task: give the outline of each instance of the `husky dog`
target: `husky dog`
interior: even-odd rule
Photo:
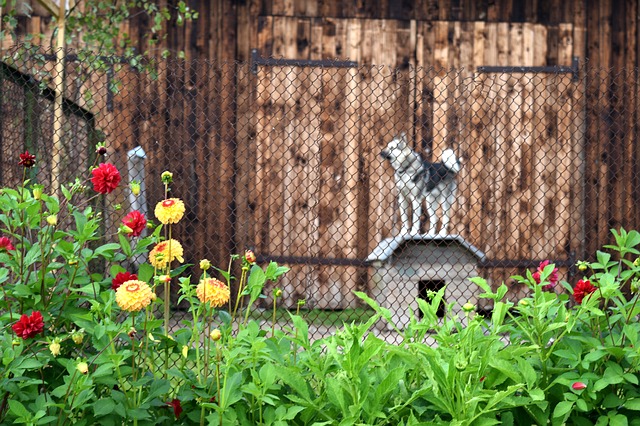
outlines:
[[[414,235],[420,232],[420,219],[422,208],[422,203],[425,198],[429,220],[429,230],[427,235],[436,235],[436,214],[437,208],[441,206],[441,225],[438,235],[443,236],[447,234],[447,228],[450,217],[450,209],[454,201],[457,187],[456,175],[460,171],[461,165],[452,149],[446,149],[442,155],[441,162],[434,163],[422,160],[419,154],[408,146],[406,134],[402,134],[393,139],[380,154],[385,159],[389,161],[394,170],[395,182],[398,193],[399,206],[402,225],[400,235]]]

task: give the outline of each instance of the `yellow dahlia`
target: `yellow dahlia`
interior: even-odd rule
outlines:
[[[184,202],[177,198],[170,198],[162,201],[157,204],[155,208],[155,215],[161,223],[165,224],[174,224],[179,222],[182,218],[185,212],[185,207]]]
[[[146,282],[138,280],[130,280],[123,283],[116,291],[116,301],[120,308],[126,311],[131,312],[139,311],[148,306],[156,297],[152,290]]]
[[[220,281],[214,278],[203,278],[197,286],[196,291],[197,296],[202,303],[209,302],[212,307],[221,307],[229,301],[230,295],[230,291],[227,285]]]
[[[184,254],[182,245],[176,239],[170,239],[159,243],[149,252],[149,260],[151,265],[158,269],[162,269],[169,265],[172,261],[176,259],[180,262],[184,262],[183,254]]]

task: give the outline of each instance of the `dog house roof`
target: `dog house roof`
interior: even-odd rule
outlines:
[[[381,261],[385,261],[392,257],[395,252],[403,245],[408,242],[420,242],[427,243],[432,242],[437,245],[443,245],[448,246],[456,245],[464,249],[476,258],[480,262],[486,261],[486,255],[476,247],[469,243],[460,235],[435,236],[421,235],[405,235],[401,236],[393,237],[382,240],[366,259],[367,262]]]

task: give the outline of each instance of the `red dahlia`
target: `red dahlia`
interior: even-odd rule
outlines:
[[[114,291],[118,289],[124,282],[131,280],[137,280],[138,278],[136,274],[132,274],[128,272],[123,272],[116,274],[116,276],[112,281],[112,288]]]
[[[94,186],[94,190],[99,193],[105,194],[110,193],[117,188],[121,180],[121,177],[119,172],[115,166],[109,163],[102,163],[91,172],[93,176],[91,180]]]
[[[549,282],[548,284],[542,287],[542,291],[552,291],[558,281],[558,268],[554,268],[551,274],[547,278]],[[545,267],[550,264],[550,260],[544,260],[539,264],[538,269],[531,275],[537,284],[540,284],[541,280],[541,275]]]
[[[28,150],[24,153],[19,155],[20,159],[19,164],[26,168],[30,168],[34,166],[35,164],[35,155],[30,154]]]
[[[43,332],[44,328],[44,323],[42,315],[39,311],[33,311],[30,316],[23,314],[18,322],[15,323],[12,327],[17,336],[22,338],[26,340],[39,334]]]
[[[15,248],[12,244],[11,240],[7,237],[0,237],[0,251],[8,251],[15,250]]]
[[[176,398],[175,397],[172,401],[165,403],[168,405],[172,407],[173,408],[176,419],[178,419],[183,409],[182,409],[180,400]]]
[[[137,210],[134,210],[129,213],[123,218],[122,223],[127,226],[133,231],[128,235],[132,237],[136,237],[140,236],[142,232],[146,227],[147,222],[143,214]]]
[[[596,290],[596,287],[591,284],[589,280],[579,280],[576,285],[574,289],[573,297],[577,303],[581,304],[585,296],[592,293]]]

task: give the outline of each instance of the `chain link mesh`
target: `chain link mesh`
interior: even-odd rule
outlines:
[[[105,199],[107,227],[117,227],[122,217],[134,207],[152,216],[153,206],[164,197],[160,175],[165,169],[175,173],[171,194],[184,200],[188,214],[172,231],[185,248],[185,262],[194,265],[184,275],[199,276],[198,262],[205,258],[224,269],[231,254],[253,249],[262,263],[273,259],[292,268],[279,285],[283,292],[282,308],[295,309],[299,300],[305,300],[305,314],[320,338],[345,321],[364,320],[372,314],[353,292],[363,291],[391,310],[401,325],[415,309],[414,299],[447,285],[446,302],[471,303],[481,310],[490,310],[468,279],[479,274],[495,286],[506,279],[512,301],[526,294],[525,289],[507,278],[548,259],[558,265],[561,280],[575,279],[574,263],[585,254],[587,236],[603,232],[601,223],[593,225],[586,203],[619,183],[627,192],[636,190],[611,169],[610,182],[587,182],[585,169],[624,162],[624,151],[587,153],[594,134],[626,139],[613,107],[620,99],[604,96],[587,100],[586,87],[601,84],[624,85],[631,71],[612,75],[582,66],[569,69],[488,68],[479,70],[367,66],[334,61],[288,63],[279,61],[217,63],[171,59],[141,66],[118,59],[67,54],[64,79],[56,79],[53,54],[32,49],[16,49],[6,54],[0,69],[1,185],[15,185],[23,178],[15,156],[27,148],[40,158],[33,178],[49,188],[56,177],[64,183],[84,174],[95,159],[95,144],[104,139],[109,147],[108,160],[120,169],[124,182],[141,181],[142,193],[136,199],[125,184]],[[443,235],[425,235],[431,224],[423,211],[419,234],[402,237],[400,186],[426,181],[425,173],[413,175],[403,184],[394,179],[394,167],[379,154],[389,143],[404,134],[417,160],[440,161],[445,149],[452,149],[462,165],[452,181],[458,186],[449,211],[450,223]],[[53,142],[55,81],[64,81],[64,113],[62,141]],[[601,122],[589,121],[589,115],[603,116],[608,128],[588,128]],[[269,296],[260,305],[268,311],[272,302]],[[52,163],[58,149],[62,163]],[[182,315],[181,307],[175,304],[175,317]]]

